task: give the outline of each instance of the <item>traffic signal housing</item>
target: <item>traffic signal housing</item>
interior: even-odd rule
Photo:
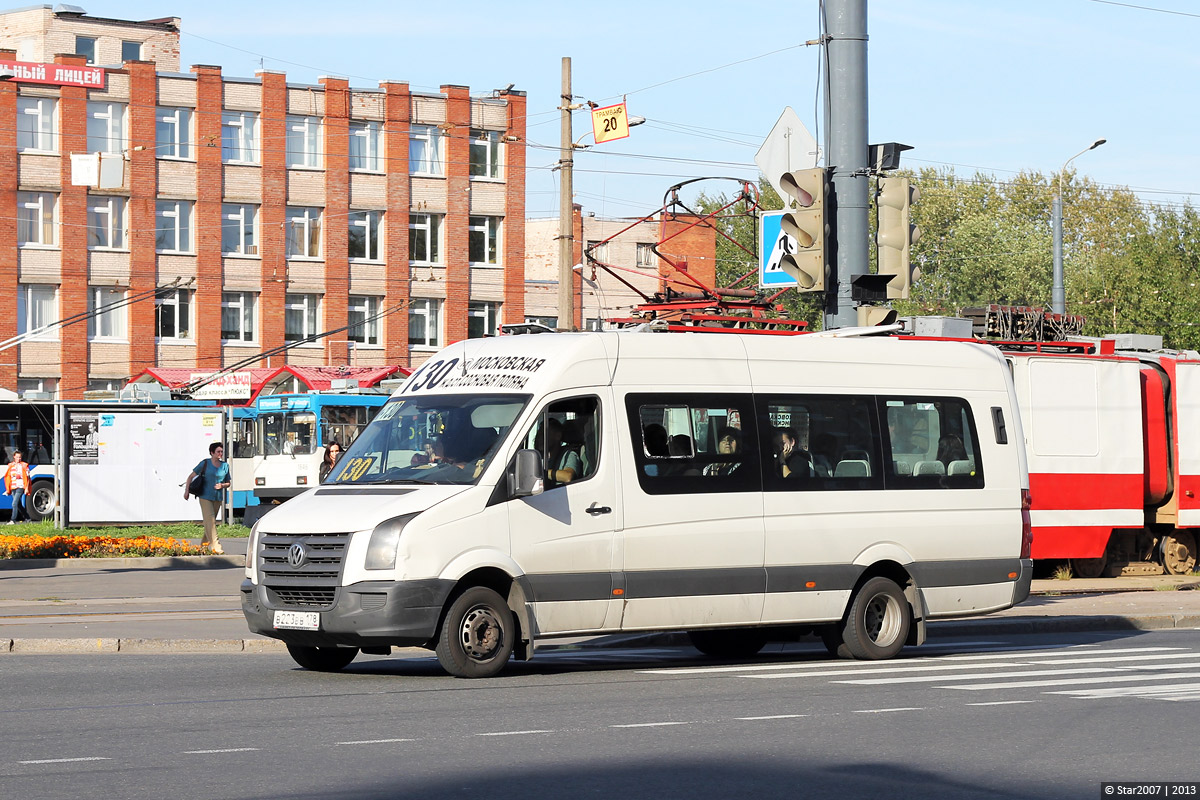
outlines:
[[[878,257],[878,274],[892,276],[887,285],[887,299],[907,299],[910,295],[912,282],[920,276],[919,269],[914,269],[911,264],[911,245],[920,238],[920,229],[911,223],[911,206],[919,197],[919,190],[910,184],[908,177],[880,177],[876,200],[878,213],[876,238]]]
[[[797,242],[797,251],[783,256],[780,267],[797,282],[799,292],[824,291],[826,280],[826,225],[825,216],[827,185],[825,169],[819,167],[786,173],[781,178],[779,186],[788,202],[780,222],[781,230]]]

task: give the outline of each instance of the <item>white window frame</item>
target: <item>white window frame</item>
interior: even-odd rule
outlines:
[[[348,251],[349,261],[378,262],[382,260],[383,211],[374,210],[351,210],[348,216],[348,227],[352,230],[357,227],[363,230],[364,253],[360,255]],[[353,240],[348,237],[348,247],[353,248]]]
[[[228,256],[258,258],[260,237],[259,220],[259,206],[254,204],[223,203],[222,208],[222,234],[221,245],[223,255]],[[237,229],[237,249],[226,249],[226,232],[233,228]],[[246,245],[246,233],[250,234],[251,244]]]
[[[121,53],[122,63],[128,60],[143,60],[144,50],[144,42],[132,40],[121,40]],[[136,56],[131,59],[126,57],[125,50],[128,45],[132,45],[136,46],[138,51]]]
[[[159,107],[156,111],[156,154],[158,158],[174,160],[193,160],[192,149],[192,110],[187,107]],[[164,141],[163,133],[167,134]]]
[[[314,207],[296,207],[288,206],[285,211],[286,258],[290,260],[320,260],[321,256],[322,223],[323,209]],[[301,252],[295,252],[294,243],[302,243]]]
[[[440,265],[442,261],[442,231],[444,219],[444,214],[423,213],[410,213],[409,229],[410,233],[410,264],[417,265]],[[432,254],[433,258],[421,259],[412,258],[416,249],[413,246],[415,237],[424,239],[426,255]]]
[[[16,389],[18,395],[24,396],[26,392],[43,392],[49,394],[51,399],[57,399],[59,378],[47,377],[42,378],[34,377],[31,378],[17,378]]]
[[[483,336],[495,336],[499,333],[501,303],[493,301],[469,301],[468,306],[468,338],[472,338],[470,332],[470,325],[471,319],[483,318]]]
[[[658,261],[658,258],[653,249],[656,245],[653,243],[636,243],[635,264],[638,269],[655,269]]]
[[[19,191],[17,195],[18,233],[18,246],[22,248],[53,248],[57,246],[58,210],[57,195],[49,192],[29,192]],[[20,238],[23,225],[28,225],[34,235],[24,240]]]
[[[126,289],[118,287],[93,287],[88,288],[88,337],[90,341],[127,341],[127,319],[125,306],[122,305],[97,313],[97,309],[123,302],[127,296]]]
[[[351,120],[349,124],[349,134],[350,138],[348,150],[349,162],[349,170],[356,172],[383,172],[382,155],[382,134],[381,125],[378,121]],[[355,154],[356,143],[361,152]]]
[[[159,291],[155,299],[155,331],[156,339],[160,341],[191,341],[192,313],[193,304],[191,290],[181,289],[168,289]],[[161,320],[164,308],[171,308],[175,334],[168,336],[162,335]],[[184,310],[181,315],[180,306],[184,306]]]
[[[471,265],[476,266],[499,267],[502,263],[503,248],[501,233],[503,217],[469,215],[468,250],[468,260]],[[479,261],[471,259],[471,242],[479,234],[483,234],[484,252],[485,260]],[[494,260],[486,260],[490,242],[494,248]]]
[[[289,115],[286,119],[286,141],[285,154],[286,166],[291,169],[321,169],[321,129],[320,118],[312,116],[295,116]]]
[[[433,298],[411,298],[409,312],[408,342],[411,349],[423,351],[431,351],[439,349],[442,345],[442,300]],[[421,325],[423,332],[419,342],[413,342],[413,322],[421,319]]]
[[[40,153],[57,153],[57,99],[49,97],[18,96],[18,152]],[[34,146],[20,147],[23,136],[34,139]],[[32,121],[32,125],[21,125]]]
[[[193,202],[189,200],[180,200],[158,199],[156,203],[156,252],[189,254],[193,252]],[[165,233],[169,238],[167,244],[174,246],[159,247],[159,236]]]
[[[224,111],[222,115],[222,162],[230,164],[259,164],[259,114],[251,111]]]
[[[349,296],[348,311],[348,321],[351,326],[348,330],[348,339],[358,347],[378,347],[382,345],[380,337],[380,321],[378,317],[380,310],[380,298],[376,296]]]
[[[320,316],[320,295],[305,293],[286,293],[285,298],[285,323],[284,338],[285,342],[292,342],[301,341],[319,332]],[[302,332],[298,333],[289,332],[287,328],[289,317],[292,313],[298,311],[302,314]],[[319,341],[307,343],[301,346],[321,346]]]
[[[445,177],[444,150],[444,137],[440,129],[433,125],[414,125],[410,126],[409,164],[410,174],[416,175]],[[426,154],[425,158],[417,157],[422,151]]]
[[[103,101],[87,101],[87,151],[111,154],[123,154],[126,149],[125,137],[127,105],[122,103]],[[102,133],[93,129],[101,127],[105,128]]]
[[[109,195],[89,195],[87,202],[87,224],[88,250],[127,250],[126,241],[127,237],[126,224],[126,202],[124,197]],[[92,243],[93,235],[99,237],[100,243]]]
[[[18,284],[17,334],[25,334],[59,320],[58,301],[58,286],[51,284]],[[57,341],[59,336],[57,327],[37,335],[29,337],[30,340],[43,341]]]
[[[222,292],[222,303],[221,334],[223,342],[237,343],[241,344],[257,342],[256,324],[257,318],[256,310],[257,300],[256,293],[247,291]],[[237,311],[237,337],[227,337],[225,319],[227,310]]]
[[[501,131],[472,129],[470,133],[469,160],[469,175],[471,180],[496,181],[503,181],[502,162],[503,143]]]

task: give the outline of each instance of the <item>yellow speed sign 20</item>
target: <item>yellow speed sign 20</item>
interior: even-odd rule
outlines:
[[[629,128],[626,104],[622,103],[602,108],[597,108],[592,111],[592,117],[594,138],[597,143],[602,143],[613,140],[629,137]]]

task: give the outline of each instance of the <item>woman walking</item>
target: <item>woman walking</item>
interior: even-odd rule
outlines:
[[[224,450],[221,442],[213,442],[209,447],[210,457],[200,462],[188,476],[184,484],[184,500],[190,499],[192,480],[199,476],[203,477],[202,485],[196,493],[201,506],[205,530],[201,545],[210,547],[212,552],[219,555],[224,553],[217,539],[216,528],[217,515],[221,506],[224,490],[230,486],[230,478],[229,465],[223,460]]]
[[[29,489],[29,478],[28,467],[23,461],[22,451],[14,450],[11,463],[7,465],[4,476],[5,495],[12,495],[12,508],[10,520],[7,524],[11,525],[19,521],[23,497]]]

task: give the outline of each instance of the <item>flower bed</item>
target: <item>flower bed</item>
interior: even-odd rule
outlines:
[[[202,555],[211,553],[208,547],[202,547],[181,539],[144,536],[130,537],[56,535],[52,536],[0,535],[0,558],[91,558]]]

